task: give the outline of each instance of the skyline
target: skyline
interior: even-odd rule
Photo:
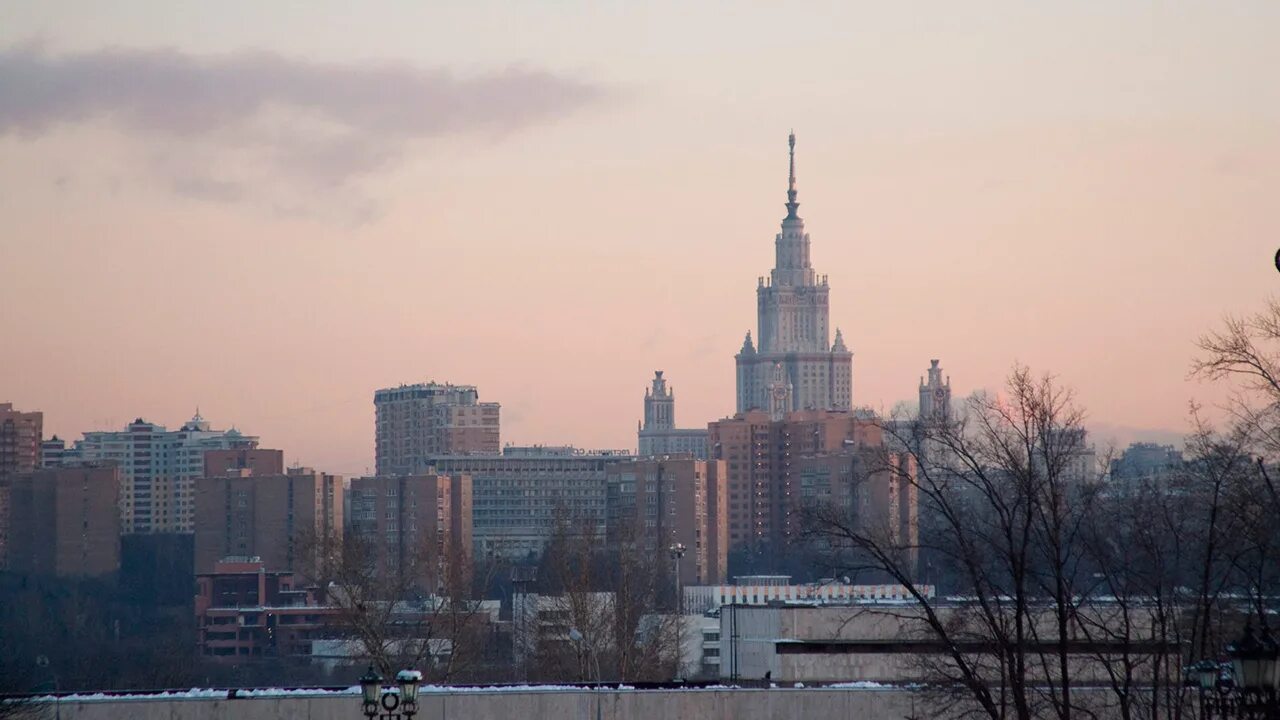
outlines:
[[[787,131],[796,128],[799,192],[817,269],[830,277],[832,318],[853,351],[854,404],[886,408],[914,397],[917,378],[938,357],[960,396],[998,386],[1016,361],[1076,388],[1093,424],[1182,431],[1188,401],[1219,402],[1221,392],[1185,379],[1197,338],[1227,313],[1249,313],[1276,287],[1271,258],[1280,227],[1266,191],[1280,182],[1280,91],[1257,81],[1280,60],[1264,29],[1280,9],[1260,2],[1213,9],[1002,8],[1004,21],[860,5],[838,10],[825,26],[804,10],[745,9],[724,34],[716,3],[686,9],[680,23],[663,23],[674,7],[516,10],[494,24],[490,7],[380,5],[358,18],[231,5],[222,11],[138,3],[109,11],[55,3],[22,9],[0,31],[0,89],[100,71],[104,57],[118,60],[117,83],[156,66],[204,88],[275,67],[227,121],[170,117],[145,97],[79,92],[21,116],[0,104],[0,207],[9,224],[0,243],[5,258],[0,337],[25,339],[0,353],[0,401],[45,413],[47,435],[119,428],[137,416],[175,428],[198,407],[218,427],[236,426],[305,465],[350,475],[372,466],[374,389],[429,380],[478,385],[482,398],[503,403],[503,442],[630,448],[652,370],[663,369],[677,395],[677,424],[692,427],[733,414],[733,356],[754,321],[753,287],[772,264],[772,237],[785,213]],[[419,103],[391,92],[364,116],[342,108],[374,82],[425,94]],[[429,114],[438,91],[458,104],[491,100],[435,123],[396,113]],[[783,18],[803,27],[806,43],[785,43],[773,30]],[[594,33],[574,33],[565,18],[588,11]],[[277,103],[307,108],[305,119],[275,115]],[[298,90],[317,85],[342,91],[331,99]],[[301,126],[307,143],[280,139]],[[517,108],[525,121],[496,127]]]

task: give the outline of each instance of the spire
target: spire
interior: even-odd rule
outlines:
[[[790,164],[789,171],[788,200],[786,204],[788,211],[787,219],[798,217],[796,212],[798,207],[797,196],[795,166],[795,146],[796,138],[793,130],[789,136],[789,148]]]
[[[848,352],[848,349],[844,341],[841,330],[837,327],[834,342],[832,349],[833,352]]]

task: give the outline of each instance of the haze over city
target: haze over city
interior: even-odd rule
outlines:
[[[885,409],[913,397],[930,358],[941,358],[958,394],[1000,386],[1014,361],[1053,372],[1076,391],[1099,438],[1177,440],[1191,399],[1214,404],[1226,391],[1187,379],[1195,339],[1228,312],[1250,312],[1274,289],[1280,152],[1280,90],[1268,70],[1280,66],[1280,5],[1263,2],[1195,5],[982,3],[961,14],[946,4],[543,3],[403,3],[299,5],[51,2],[8,6],[0,14],[0,307],[0,399],[44,411],[46,435],[121,428],[137,416],[175,428],[199,409],[219,428],[235,425],[297,461],[349,476],[373,466],[373,390],[428,379],[471,384],[502,407],[502,441],[630,448],[652,371],[662,368],[679,398],[678,424],[691,427],[734,414],[733,356],[755,324],[755,280],[774,266],[774,235],[786,211],[787,133],[795,129],[800,212],[812,237],[813,266],[831,281],[831,319],[853,352],[853,405]]]

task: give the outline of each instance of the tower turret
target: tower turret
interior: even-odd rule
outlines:
[[[662,370],[656,370],[651,387],[646,389],[644,404],[644,416],[643,430],[668,430],[675,427],[674,414],[674,391],[668,388]]]
[[[939,359],[932,359],[930,367],[927,372],[927,381],[922,376],[919,388],[919,420],[929,422],[945,422],[951,420],[951,390],[949,377],[944,381]]]

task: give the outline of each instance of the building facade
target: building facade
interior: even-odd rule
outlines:
[[[482,453],[497,454],[500,449],[500,404],[495,402],[479,402],[477,389],[473,386],[432,383],[378,389],[374,396],[376,419],[375,448],[377,476],[406,475],[426,472],[431,465],[430,458],[439,455],[460,455]]]
[[[256,448],[258,437],[243,435],[237,429],[216,430],[198,413],[177,430],[169,431],[163,426],[137,419],[122,431],[88,432],[63,454],[63,463],[115,461],[121,468],[120,516],[123,533],[192,533],[194,529],[194,483],[204,472],[204,455],[208,450]]]
[[[262,476],[285,474],[283,455],[282,450],[251,447],[240,447],[242,448],[210,450],[204,453],[204,462],[203,477],[216,477],[235,473],[237,471],[247,471],[252,474]]]
[[[801,535],[802,512],[809,502],[830,502],[857,514],[859,520],[890,523],[907,539],[917,536],[917,497],[909,479],[915,473],[908,457],[887,448],[883,431],[872,416],[859,413],[814,410],[791,413],[776,421],[765,411],[755,410],[709,424],[712,457],[726,462],[728,498],[728,531],[730,548],[741,545],[768,544],[780,552]]]
[[[41,442],[41,467],[46,468],[60,467],[70,462],[73,455],[73,449],[68,449],[66,442],[55,434],[54,436]]]
[[[690,458],[664,457],[610,465],[607,472],[607,542],[611,548],[664,556],[671,545],[678,543],[685,546],[686,552],[679,565],[681,584],[696,585],[722,582],[727,572],[727,499],[724,461],[707,461]]]
[[[257,556],[269,572],[303,572],[309,568],[326,541],[341,541],[343,530],[343,478],[306,468],[290,468],[287,473],[272,472],[259,474],[250,468],[226,468],[221,475],[200,478],[195,481],[194,557],[196,573],[212,573],[218,561],[226,557]],[[267,471],[275,470],[275,462],[265,462]],[[276,451],[255,451],[267,458]]]
[[[638,456],[643,457],[652,457],[666,455],[688,454],[698,459],[707,459],[707,431],[703,428],[677,428],[675,424],[675,404],[674,391],[668,387],[662,371],[657,369],[651,387],[646,389],[644,401],[644,419],[638,428]]]
[[[14,409],[12,403],[0,403],[0,474],[28,472],[41,467],[41,449],[43,425],[43,416],[40,411],[22,412]]]
[[[1151,489],[1160,490],[1167,489],[1170,483],[1184,467],[1183,453],[1173,446],[1147,442],[1137,442],[1129,445],[1118,458],[1111,460],[1109,471],[1109,487],[1114,492],[1135,493],[1143,489]]]
[[[268,571],[264,562],[258,557],[230,557],[218,561],[209,571],[197,574],[195,603],[197,655],[218,661],[241,662],[262,658],[305,657],[310,655],[313,641],[331,634],[337,624],[338,608],[320,605],[314,592],[306,588],[290,573]]]
[[[540,553],[561,519],[571,519],[577,527],[601,537],[605,535],[607,470],[610,465],[636,459],[628,450],[586,450],[565,446],[509,446],[499,455],[466,455],[435,457],[432,465],[438,473],[469,475],[473,481],[474,548],[478,558],[494,555],[517,558]]]
[[[439,595],[459,591],[469,591],[472,556],[472,481],[469,475],[423,474],[425,475],[354,478],[351,483],[349,531],[353,537],[362,539],[385,572],[411,574],[417,579],[409,583],[422,592]]]
[[[15,573],[64,577],[88,577],[110,575],[120,570],[121,548],[119,515],[116,510],[120,470],[115,465],[96,466],[86,465],[0,475],[0,568]]]
[[[852,357],[839,330],[835,331],[834,343],[830,342],[829,287],[827,278],[816,274],[810,258],[810,238],[798,213],[793,132],[790,138],[790,167],[787,214],[775,239],[775,266],[768,278],[760,277],[757,288],[758,346],[754,345],[749,331],[736,360],[737,413],[763,409],[775,420],[796,409],[847,410],[852,407]]]

